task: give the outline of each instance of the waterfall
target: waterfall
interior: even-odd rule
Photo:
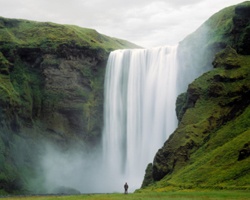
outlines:
[[[177,122],[175,110],[175,103],[177,95],[187,89],[187,85],[204,72],[212,69],[212,65],[204,64],[205,51],[201,49],[198,55],[191,48],[174,46],[176,47],[164,47],[149,49],[123,50],[118,50],[110,53],[106,70],[105,80],[104,119],[104,124],[102,140],[102,144],[100,148],[96,146],[90,151],[79,151],[79,149],[74,147],[65,152],[50,145],[46,145],[44,156],[41,160],[42,175],[43,179],[39,180],[44,182],[44,189],[51,193],[60,187],[73,188],[83,193],[94,193],[123,192],[123,186],[126,181],[129,185],[129,193],[141,187],[147,164],[153,161],[154,156],[158,150],[173,132],[177,126]]]
[[[177,126],[177,122],[175,110],[175,102],[178,94],[186,90],[188,84],[202,73],[208,70],[208,66],[202,67],[203,57],[194,60],[194,56],[190,56],[192,51],[181,53],[181,49],[176,46],[174,47],[165,47],[149,49],[123,50],[119,50],[111,52],[106,69],[105,82],[104,117],[104,126],[103,131],[102,146],[93,148],[91,152],[79,151],[78,147],[67,152],[61,151],[48,145],[46,148],[44,157],[41,161],[45,189],[50,193],[61,187],[73,188],[83,193],[94,193],[123,192],[123,186],[126,181],[129,185],[129,193],[141,187],[147,164],[153,161],[154,156]]]
[[[106,69],[105,84],[104,117],[103,142],[103,162],[106,167],[107,177],[110,177],[114,183],[110,191],[120,191],[124,183],[127,181],[130,187],[130,191],[135,189],[140,188],[147,164],[153,161],[154,155],[167,139],[177,126],[177,122],[175,110],[175,103],[178,92],[177,83],[177,73],[178,69],[177,54],[177,46],[171,47],[167,46],[158,48],[148,49],[122,50],[118,50],[111,52]]]

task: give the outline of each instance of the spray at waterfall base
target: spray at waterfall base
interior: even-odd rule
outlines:
[[[170,46],[150,49],[118,50],[111,52],[108,60],[105,77],[104,106],[104,122],[102,148],[88,154],[86,153],[73,150],[67,154],[61,152],[49,147],[43,163],[43,167],[46,172],[46,182],[48,186],[63,186],[76,189],[83,193],[92,193],[123,192],[123,186],[126,181],[129,185],[129,193],[141,187],[146,167],[152,161],[155,154],[175,129],[177,125],[177,120],[175,110],[175,102],[178,95],[186,89],[189,82],[199,75],[191,70],[184,70],[178,59],[178,46],[168,47]]]

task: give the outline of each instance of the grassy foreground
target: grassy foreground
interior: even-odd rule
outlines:
[[[168,199],[189,200],[191,199],[196,200],[218,200],[222,199],[233,200],[245,200],[250,199],[250,191],[180,191],[176,192],[163,192],[159,193],[155,192],[149,193],[135,193],[126,195],[124,194],[119,193],[113,194],[87,194],[67,196],[27,196],[5,197],[1,199],[13,200],[17,200],[19,199],[26,200],[86,200],[120,200],[124,199],[131,200],[135,199],[142,200]]]

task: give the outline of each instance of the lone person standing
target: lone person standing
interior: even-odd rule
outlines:
[[[123,193],[128,194],[128,187],[129,187],[127,183],[127,181],[124,186],[125,192]]]

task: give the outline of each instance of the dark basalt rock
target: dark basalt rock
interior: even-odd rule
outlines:
[[[143,183],[141,187],[143,188],[149,185],[154,182],[154,180],[152,174],[152,163],[149,163],[146,169],[144,178]]]
[[[45,144],[49,143],[61,149],[66,150],[73,144],[74,148],[89,149],[94,148],[100,143],[103,123],[103,98],[105,67],[110,51],[123,48],[134,48],[138,46],[123,40],[115,39],[100,34],[94,30],[74,26],[49,23],[35,22],[24,20],[8,19],[0,17],[0,29],[1,33],[0,42],[0,172],[5,175],[0,177],[0,190],[4,192],[30,192],[27,184],[28,180],[41,176],[35,168],[44,151]],[[62,187],[59,193],[68,193],[73,191]],[[34,185],[31,190],[38,186]]]
[[[250,155],[250,142],[249,142],[245,144],[243,148],[239,151],[238,161],[244,160],[245,159],[249,157]]]
[[[210,135],[213,131],[218,129],[223,125],[240,116],[250,104],[249,95],[249,87],[248,80],[249,74],[240,68],[242,67],[240,54],[246,55],[250,54],[250,2],[245,2],[235,7],[233,13],[231,8],[228,9],[228,13],[231,13],[232,21],[227,22],[233,27],[222,29],[217,26],[219,20],[225,21],[217,16],[224,17],[227,15],[216,15],[209,20],[193,35],[188,36],[187,39],[182,42],[180,46],[181,56],[188,54],[188,47],[191,49],[198,49],[199,39],[203,39],[203,43],[208,40],[208,44],[203,44],[199,49],[204,49],[204,46],[217,48],[207,48],[207,53],[201,57],[205,60],[202,63],[206,65],[207,61],[206,54],[210,55],[214,55],[213,65],[215,69],[220,68],[221,70],[214,72],[204,74],[188,86],[187,92],[182,94],[177,98],[176,107],[176,111],[179,122],[179,125],[175,132],[171,135],[162,148],[158,150],[155,156],[152,168],[152,172],[148,169],[147,173],[151,173],[154,181],[159,181],[165,177],[169,177],[180,168],[188,165],[190,155],[210,140]],[[199,112],[195,115],[196,104],[202,101],[204,105],[204,102],[216,101],[218,114],[212,113],[208,115]],[[249,155],[249,142],[239,152],[239,156],[238,160],[246,159]],[[196,55],[192,55],[194,60],[201,56],[199,51]],[[209,113],[212,108],[208,107],[206,112]],[[196,34],[199,32],[202,33],[202,36]],[[150,177],[150,174],[146,174],[145,177]],[[208,38],[204,39],[206,34],[208,34]],[[187,64],[190,61],[186,60]],[[143,185],[145,188],[146,182]]]
[[[250,5],[249,1],[247,1],[235,7],[235,15],[233,18],[233,22],[234,26],[231,33],[232,34],[234,35],[234,39],[236,44],[236,49],[238,53],[245,55],[249,55],[250,53],[250,26],[249,28],[250,22]]]

